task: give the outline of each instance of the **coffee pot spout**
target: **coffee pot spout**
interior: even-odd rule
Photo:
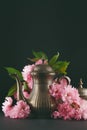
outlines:
[[[16,81],[17,91],[17,101],[22,100],[26,102],[27,102],[27,99],[24,97],[22,89],[22,82],[18,76],[17,74],[13,74],[12,76],[14,77]]]

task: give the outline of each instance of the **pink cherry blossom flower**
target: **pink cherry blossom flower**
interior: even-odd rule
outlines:
[[[63,96],[61,97],[63,101],[66,101],[70,103],[75,102],[79,102],[80,100],[79,94],[77,89],[71,86],[71,85],[67,85],[69,86],[65,87],[63,93],[61,95]]]
[[[69,119],[74,119],[74,118],[78,120],[81,119],[81,113],[79,113],[79,112],[79,108],[75,109],[77,108],[72,107],[72,105],[66,102],[63,103],[58,105],[58,111],[60,115],[60,118],[61,116],[64,120]],[[76,115],[77,111],[78,113],[77,115]],[[77,116],[78,114],[79,116],[77,118]]]
[[[71,86],[72,85],[67,85],[66,87],[66,84],[64,80],[62,79],[63,80],[59,83],[54,83],[50,86],[50,90],[49,91],[52,96],[57,100],[61,98],[62,101],[72,102],[75,101],[80,100],[79,94],[77,89]],[[62,82],[64,81],[64,83]]]
[[[33,85],[33,80],[31,74],[32,70],[34,69],[35,65],[34,64],[32,65],[27,65],[23,68],[22,75],[24,80],[28,83],[28,86],[31,90]]]
[[[53,112],[52,115],[55,119],[58,118],[63,118],[65,120],[70,119],[68,120],[74,119],[78,120],[82,119],[87,120],[87,101],[81,98],[77,89],[73,87],[69,84],[66,84],[66,83],[65,79],[61,78],[60,82],[55,82],[50,86],[50,90],[49,91],[50,95],[54,97],[57,103],[57,106],[56,111]]]
[[[24,89],[23,94],[26,99],[29,99],[30,94],[26,91]]]
[[[38,60],[35,64],[30,65],[26,65],[23,69],[22,74],[23,78],[27,83],[29,88],[32,89],[33,85],[33,81],[31,73],[35,66],[43,63],[42,59]],[[44,64],[47,64],[47,61],[45,59]]]
[[[86,120],[87,120],[87,100],[81,99],[80,102],[81,106],[80,104],[80,109],[82,116],[83,119]]]
[[[53,119],[57,119],[60,115],[58,111],[54,111],[52,114],[52,116],[55,118]]]
[[[30,108],[28,104],[27,106],[27,103],[22,100],[18,101],[17,101],[16,105],[13,106],[13,101],[11,97],[6,97],[4,104],[3,102],[2,110],[4,113],[6,117],[14,118],[18,119],[19,118],[27,118],[28,117],[30,113]]]

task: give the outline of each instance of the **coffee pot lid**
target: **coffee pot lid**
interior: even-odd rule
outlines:
[[[40,65],[36,65],[31,73],[31,74],[36,73],[50,73],[55,74],[54,69],[53,71],[52,67],[47,64],[38,64]]]

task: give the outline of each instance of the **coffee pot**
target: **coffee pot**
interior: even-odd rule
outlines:
[[[52,112],[55,108],[56,103],[55,102],[54,100],[49,93],[49,87],[52,83],[54,79],[56,74],[55,73],[53,69],[47,64],[43,64],[45,63],[37,65],[36,65],[32,72],[31,73],[33,80],[33,85],[32,90],[30,94],[29,99],[25,99],[24,95],[23,97],[22,88],[22,84],[19,79],[17,75],[16,77],[17,85],[17,99],[19,100],[21,99],[28,103],[31,108],[31,115],[35,117],[42,117],[40,118],[46,117],[50,117]]]

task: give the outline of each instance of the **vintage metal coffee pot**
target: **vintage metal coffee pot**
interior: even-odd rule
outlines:
[[[36,66],[32,72],[31,74],[33,78],[33,87],[32,91],[30,95],[30,97],[28,101],[31,107],[32,111],[33,114],[34,112],[34,115],[41,117],[46,117],[51,115],[51,113],[55,106],[55,104],[52,98],[49,93],[49,87],[52,83],[55,75],[55,73],[51,67],[47,64],[43,64],[39,65],[36,65]]]
[[[33,80],[33,86],[32,90],[30,94],[30,96],[28,100],[24,98],[21,87],[22,86],[20,80],[17,78],[16,77],[17,81],[17,96],[19,97],[16,97],[20,100],[21,99],[27,102],[31,108],[31,114],[36,117],[50,117],[52,112],[55,107],[56,103],[55,105],[54,99],[50,96],[49,91],[49,87],[52,83],[55,76],[55,73],[51,67],[47,64],[46,64],[42,63],[44,64],[36,65],[34,69],[31,73]]]

